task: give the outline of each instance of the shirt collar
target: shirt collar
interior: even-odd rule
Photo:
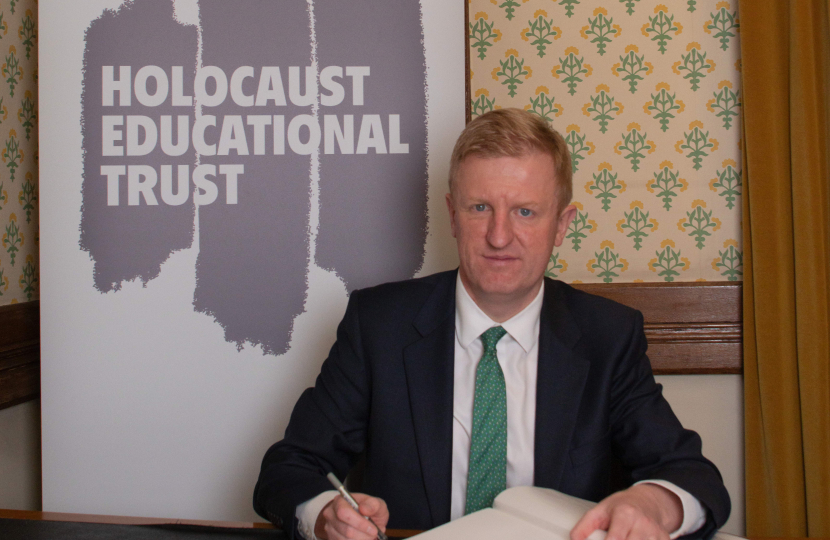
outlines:
[[[469,294],[463,284],[459,273],[457,277],[456,290],[456,335],[462,347],[466,348],[485,331],[491,327],[500,325],[487,316],[475,302]],[[519,343],[525,353],[529,352],[538,340],[540,321],[540,317],[543,300],[544,282],[534,300],[520,312],[508,320],[500,324],[515,341]]]

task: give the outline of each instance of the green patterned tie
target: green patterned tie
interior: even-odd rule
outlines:
[[[496,344],[507,333],[504,328],[497,326],[489,329],[481,335],[484,351],[476,371],[476,376],[469,467],[468,472],[465,515],[491,506],[495,497],[506,488],[507,419],[506,390],[504,376],[497,359]]]

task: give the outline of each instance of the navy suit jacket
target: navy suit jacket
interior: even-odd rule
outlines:
[[[450,520],[456,270],[404,282],[386,284],[352,293],[335,342],[314,387],[306,390],[297,402],[283,439],[267,451],[253,498],[258,514],[283,526],[290,535],[296,531],[295,506],[331,488],[324,474],[331,471],[343,479],[362,453],[366,457],[363,491],[382,498],[388,503],[391,528],[429,529]],[[546,279],[540,325],[534,458],[534,484],[595,501],[642,479],[665,479],[695,495],[707,511],[707,524],[695,536],[709,536],[726,521],[731,506],[717,468],[702,456],[699,435],[682,428],[654,380],[646,352],[642,315],[633,309],[577,290],[561,282]]]

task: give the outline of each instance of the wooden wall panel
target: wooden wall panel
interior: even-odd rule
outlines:
[[[40,392],[40,351],[39,328],[39,301],[7,305],[0,307],[0,410],[38,397]]]

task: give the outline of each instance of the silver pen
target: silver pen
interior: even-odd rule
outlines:
[[[338,491],[354,510],[359,512],[359,505],[345,487],[333,473],[329,471],[327,477],[331,483]],[[388,538],[380,529],[369,516],[362,516],[366,519],[376,528],[378,534],[377,535],[378,540],[388,540]]]

